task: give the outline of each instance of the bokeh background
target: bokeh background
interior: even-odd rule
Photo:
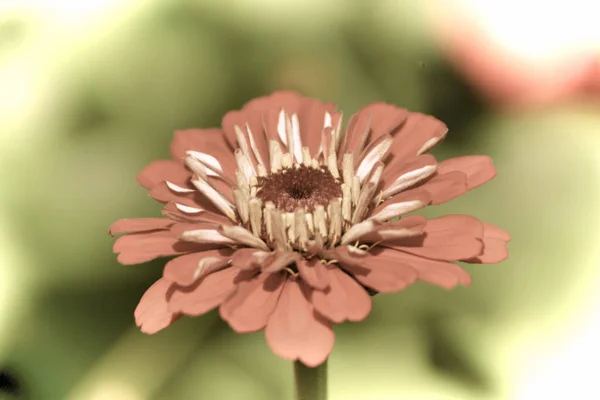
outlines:
[[[215,314],[183,319],[154,337],[140,334],[131,315],[143,291],[160,275],[164,260],[137,266],[117,265],[107,227],[120,217],[159,216],[159,208],[135,182],[135,175],[151,160],[168,157],[168,145],[175,129],[218,126],[223,113],[272,90],[291,89],[335,103],[348,115],[372,101],[384,101],[437,116],[448,124],[451,133],[435,154],[440,158],[468,154],[492,155],[500,173],[494,181],[449,204],[427,210],[427,216],[467,212],[511,231],[510,259],[502,264],[466,266],[475,281],[471,287],[448,291],[418,283],[398,294],[376,296],[373,314],[363,323],[337,326],[337,344],[330,360],[330,395],[333,400],[449,399],[480,400],[600,399],[595,366],[600,356],[600,228],[600,31],[594,2],[574,0],[539,5],[537,1],[399,0],[247,0],[0,0],[0,369],[0,399],[65,400],[227,399],[292,400],[292,366],[268,350],[261,333],[237,336]]]

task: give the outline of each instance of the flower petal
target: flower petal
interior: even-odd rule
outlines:
[[[371,296],[356,281],[336,267],[327,270],[330,285],[325,291],[313,291],[312,296],[312,302],[316,310],[325,317],[335,323],[341,323],[346,320],[357,322],[366,318],[372,309],[372,303]]]
[[[412,112],[396,134],[394,136],[394,142],[390,151],[392,158],[389,164],[389,168],[396,168],[397,163],[401,164],[418,155],[425,153],[445,137],[448,129],[444,123],[431,116],[419,113]]]
[[[266,325],[269,318],[275,309],[278,300],[283,288],[287,273],[264,273],[251,280],[240,283],[235,293],[222,303],[219,309],[220,314],[223,320],[227,321],[231,328],[238,333],[248,333],[257,331],[263,329]]]
[[[260,268],[273,257],[272,253],[254,248],[245,248],[236,250],[234,255],[231,257],[232,265],[237,267],[243,270],[252,270]]]
[[[369,143],[383,134],[395,134],[398,129],[406,120],[410,113],[408,110],[394,106],[396,105],[379,102],[368,105],[357,112],[358,119],[371,119],[370,130],[367,140]]]
[[[265,330],[265,338],[274,353],[285,359],[292,361],[298,360],[310,367],[315,367],[321,364],[327,359],[333,348],[335,339],[330,323],[314,311],[307,298],[306,287],[301,288],[300,283],[291,279],[287,279],[274,311],[270,317]]]
[[[340,113],[337,113],[335,105],[331,103],[322,103],[317,100],[304,98],[301,103],[297,114],[298,116],[300,134],[303,146],[308,147],[311,155],[315,156],[319,150],[320,145],[321,133],[325,125],[325,119],[326,113],[335,118]]]
[[[377,248],[376,256],[364,251],[365,255],[358,255],[351,252],[351,246],[340,246],[331,251],[327,258],[336,258],[341,267],[352,274],[360,283],[373,289],[379,292],[389,293],[396,292],[405,288],[416,280],[417,276],[417,272],[412,268],[406,264],[399,262],[395,257],[395,252],[390,249]]]
[[[294,252],[276,251],[272,253],[272,255],[263,266],[263,270],[267,272],[274,272],[283,270],[291,264],[300,261],[303,257],[298,253]]]
[[[171,283],[163,279],[159,279],[146,291],[140,300],[134,312],[134,316],[138,327],[140,327],[141,331],[147,334],[153,334],[165,328],[174,322],[177,318],[176,314],[172,312],[168,309],[167,300],[168,294],[171,289]]]
[[[187,206],[202,209],[217,214],[222,214],[222,213],[207,196],[200,192],[190,183],[187,184],[186,188],[193,188],[193,192],[189,193],[178,192],[171,189],[166,181],[157,184],[150,190],[149,195],[156,200],[163,203],[173,202]]]
[[[296,263],[300,276],[308,285],[316,289],[323,290],[328,287],[329,284],[328,275],[324,264],[318,259],[313,258],[309,260],[303,258],[296,262]]]
[[[187,286],[191,285],[199,279],[218,270],[226,267],[229,263],[234,250],[226,248],[224,249],[218,249],[184,255],[170,260],[165,266],[163,272],[164,279],[182,286]]]
[[[466,215],[447,215],[439,218],[428,220],[424,230],[426,235],[418,240],[405,239],[401,239],[391,242],[385,242],[383,246],[392,248],[431,259],[444,260],[459,260],[480,255],[483,250],[483,226],[482,222],[473,217]]]
[[[223,117],[222,122],[223,129],[235,138],[236,135],[235,126],[238,126],[241,131],[248,136],[248,141],[254,153],[254,157],[258,160],[256,152],[267,168],[270,164],[269,151],[269,143],[264,132],[262,113],[255,113],[243,111],[230,111]]]
[[[392,241],[407,238],[419,237],[423,235],[427,221],[425,217],[418,215],[413,215],[401,219],[397,221],[380,224],[375,226],[373,230],[360,237],[360,242],[365,243],[375,243],[387,241]]]
[[[167,228],[174,224],[174,221],[166,218],[124,218],[118,220],[111,225],[109,229],[109,234],[114,236],[116,234],[128,232],[129,233],[148,231]]]
[[[203,229],[208,230],[215,230],[219,227],[217,224],[210,222],[178,222],[170,227],[170,231],[176,236],[182,236],[185,232]],[[205,243],[210,244],[210,241]],[[215,243],[219,243],[216,240]]]
[[[424,184],[418,187],[427,191],[431,194],[431,204],[436,205],[444,203],[464,194],[468,191],[467,180],[466,174],[460,171],[452,171],[442,174],[438,174],[424,183]]]
[[[231,220],[223,215],[203,209],[197,206],[196,207],[178,203],[170,202],[162,209],[163,215],[175,220],[194,222],[214,223],[220,225],[231,225]]]
[[[397,195],[385,201],[370,212],[370,216],[368,218],[379,222],[383,222],[400,216],[409,212],[414,211],[427,205],[431,202],[431,196],[429,192],[419,187],[414,189],[404,191]]]
[[[172,312],[176,312],[194,316],[201,315],[220,305],[224,301],[234,292],[238,284],[242,281],[249,278],[247,274],[234,267],[230,267],[210,274],[201,279],[193,286],[185,287],[176,287],[169,301],[169,308]]]
[[[492,159],[487,156],[480,156],[467,156],[454,158],[446,160],[440,163],[438,167],[438,173],[443,174],[453,171],[460,171],[465,173],[467,182],[467,189],[470,190],[482,185],[495,177],[498,172],[492,163]]]
[[[362,151],[370,131],[372,119],[370,115],[356,115],[351,116],[342,139],[339,150],[339,154],[342,155],[349,153],[358,156]]]
[[[119,237],[115,242],[113,246],[113,252],[119,253],[117,260],[122,264],[138,264],[147,262],[160,257],[164,257],[197,251],[201,251],[207,247],[191,243],[182,243],[172,232],[168,231],[155,231],[131,234]]]
[[[338,113],[335,112],[335,105],[331,103],[322,103],[316,99],[306,98],[294,92],[288,91],[275,92],[270,95],[255,99],[247,103],[241,111],[247,116],[251,114],[261,114],[263,118],[267,139],[273,139],[279,141],[279,135],[277,129],[280,111],[283,109],[292,120],[295,113],[298,119],[298,125],[302,146],[308,147],[311,155],[315,156],[319,149],[321,134],[324,125],[326,112],[328,112],[333,119],[337,119]],[[283,137],[282,142],[287,145],[287,138]]]
[[[191,180],[191,182],[206,199],[223,214],[233,221],[236,221],[236,210],[229,198],[222,193],[213,186],[210,181],[205,180],[198,176]],[[209,209],[205,204],[201,204],[205,208]]]
[[[384,170],[382,175],[383,189],[383,193],[382,197],[386,199],[428,178],[435,173],[438,167],[436,159],[431,154],[424,154],[416,157],[407,163],[399,164],[398,168],[394,169],[387,166]]]
[[[390,249],[387,251],[395,251],[394,257],[400,262],[405,264],[417,271],[419,281],[420,280],[447,289],[451,289],[460,284],[467,286],[471,284],[471,278],[467,272],[457,265],[446,261],[431,260],[414,255]]]
[[[182,165],[183,160],[187,155],[187,151],[194,151],[208,154],[215,158],[219,163],[225,175],[231,180],[235,180],[235,175],[236,163],[233,154],[233,149],[232,145],[236,142],[229,143],[225,133],[219,129],[189,129],[185,130],[176,131],[171,146],[171,154],[178,163]]]
[[[510,235],[504,230],[491,224],[483,222],[484,233],[483,234],[483,253],[477,256],[463,260],[464,261],[470,263],[493,264],[501,262],[508,258],[508,253],[507,244],[510,240]]]
[[[222,235],[235,241],[236,243],[259,249],[266,251],[270,250],[263,240],[258,237],[254,235],[249,231],[241,226],[222,226],[218,228],[218,232]]]
[[[180,186],[185,186],[187,181],[191,175],[187,169],[180,163],[174,160],[157,160],[146,166],[137,176],[137,180],[144,188],[151,189],[160,183],[165,181],[169,181]]]
[[[388,152],[393,141],[390,135],[381,135],[376,141],[371,143],[363,152],[360,158],[356,172],[356,176],[358,176],[361,182],[366,178],[376,164],[382,160]]]
[[[236,245],[237,241],[229,237],[225,236],[220,232],[216,229],[194,229],[185,231],[180,235],[180,239],[187,242],[192,242],[196,243],[209,245],[210,244],[215,244],[222,245],[222,247]]]

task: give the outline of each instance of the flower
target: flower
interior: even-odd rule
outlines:
[[[272,351],[285,359],[298,360],[309,366],[319,365],[328,357],[334,346],[332,323],[363,320],[371,312],[372,300],[367,290],[384,293],[396,292],[419,280],[446,288],[470,284],[470,276],[452,261],[475,263],[496,263],[507,258],[508,232],[467,215],[451,215],[428,220],[420,215],[402,216],[425,206],[444,203],[492,179],[497,173],[488,156],[459,157],[438,163],[427,151],[444,138],[448,128],[436,118],[383,103],[370,104],[351,117],[346,130],[341,129],[342,114],[334,106],[290,92],[279,92],[250,101],[240,111],[227,112],[219,129],[177,131],[171,146],[172,160],[153,161],[137,177],[153,198],[164,203],[163,218],[120,219],[111,226],[110,234],[129,233],[117,239],[113,248],[122,264],[139,264],[161,257],[176,256],[165,265],[163,276],[143,294],[134,316],[143,333],[154,333],[166,327],[183,315],[199,316],[218,306],[221,317],[238,333],[263,331]]]
[[[500,105],[531,107],[556,103],[561,101],[588,97],[597,99],[600,92],[600,37],[592,21],[596,14],[590,7],[590,1],[581,1],[577,4],[557,2],[547,5],[541,15],[537,3],[524,3],[520,1],[484,2],[469,0],[454,0],[449,2],[439,2],[427,9],[434,35],[451,62],[477,90],[489,100]],[[556,29],[557,20],[561,20],[561,29]],[[535,29],[531,29],[531,21],[535,21]],[[513,11],[519,8],[518,17]]]

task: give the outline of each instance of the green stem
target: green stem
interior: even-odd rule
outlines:
[[[314,368],[307,367],[299,361],[294,361],[295,394],[295,400],[327,400],[327,359],[324,363]]]

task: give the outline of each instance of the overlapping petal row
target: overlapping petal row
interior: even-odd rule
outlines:
[[[334,106],[290,92],[280,92],[248,102],[241,110],[226,113],[220,129],[176,131],[171,147],[172,159],[152,162],[137,177],[153,198],[165,204],[162,218],[122,219],[110,226],[111,234],[128,233],[118,238],[113,248],[122,264],[139,264],[158,258],[176,256],[165,265],[163,276],[144,294],[134,315],[143,332],[154,333],[166,327],[181,315],[201,315],[218,306],[221,317],[238,333],[265,330],[266,341],[277,355],[313,366],[325,361],[334,346],[332,323],[364,320],[371,310],[371,297],[366,289],[384,293],[395,292],[418,280],[447,288],[470,284],[469,274],[453,262],[495,263],[506,259],[509,236],[504,230],[467,215],[449,215],[430,220],[418,215],[403,216],[425,206],[445,203],[492,179],[497,173],[488,156],[466,156],[439,162],[427,152],[444,138],[448,128],[436,118],[382,103],[370,104],[351,117],[343,131],[342,116]]]

